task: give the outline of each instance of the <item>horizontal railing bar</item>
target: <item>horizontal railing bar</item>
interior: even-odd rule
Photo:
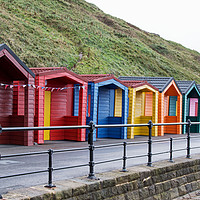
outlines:
[[[100,164],[108,163],[111,162],[123,160],[123,158],[117,158],[119,159],[114,159],[103,161],[95,162],[95,165]]]
[[[199,138],[200,140],[200,136],[190,136],[190,138]]]
[[[88,166],[90,164],[84,164],[80,165],[77,165],[65,167],[54,168],[53,171],[57,171],[67,169],[75,168]]]
[[[153,126],[162,126],[175,125],[186,125],[189,123],[185,122],[176,122],[172,123],[153,123]]]
[[[76,151],[87,150],[90,148],[88,147],[84,147],[82,148],[77,148],[67,149],[53,150],[54,153],[60,153],[65,152]]]
[[[125,158],[129,159],[138,158],[149,156],[146,154],[142,155],[134,156],[128,156]]]
[[[190,123],[195,125],[196,124],[200,124],[200,122],[192,122]]]
[[[184,140],[188,138],[186,137],[179,137],[177,138],[173,138],[173,142],[175,140]]]
[[[127,145],[130,145],[137,144],[135,145],[140,144],[148,143],[148,141],[142,141],[138,142],[127,142]]]
[[[4,127],[6,128],[2,127],[1,130],[4,131],[22,131],[39,130],[52,130],[69,129],[83,129],[90,128],[90,126],[88,125],[84,125],[80,126],[59,126],[41,127]],[[136,127],[149,126],[149,124],[117,124],[99,125],[95,125],[94,123],[94,127],[97,128],[105,128],[122,127]],[[178,123],[154,123],[153,126],[160,126],[177,125],[186,125],[189,123],[185,122],[179,122],[181,123],[176,122]],[[191,122],[191,124],[200,124],[200,122]]]
[[[0,155],[0,160],[2,158],[17,157],[24,156],[33,155],[48,154],[48,151],[40,151],[42,152],[38,152],[26,153],[15,154],[5,155]]]
[[[175,152],[187,150],[187,148],[183,148],[185,149],[176,149],[171,152]]]
[[[196,149],[200,148],[200,147],[192,147],[189,149]]]
[[[170,151],[164,151],[162,152],[157,153],[159,152],[156,153],[152,153],[152,155],[159,155],[163,154],[170,153]]]
[[[2,126],[2,131],[23,131],[38,130],[53,130],[68,129],[80,129],[85,128],[83,129],[90,128],[90,126],[88,125],[84,125],[86,126],[58,126],[42,127],[11,127],[3,128]]]
[[[48,170],[41,170],[39,171],[28,172],[26,173],[16,174],[5,176],[1,176],[0,179],[9,178],[20,176],[28,175],[41,173],[48,172]]]
[[[160,139],[156,140],[152,140],[152,143],[165,142],[167,142],[165,141],[169,142],[169,139]]]
[[[95,128],[106,128],[121,127],[136,127],[149,126],[149,124],[109,124],[105,125],[95,125]]]
[[[95,149],[106,148],[117,146],[121,146],[124,144],[122,143],[118,143],[114,144],[102,145],[99,145],[94,147]]]

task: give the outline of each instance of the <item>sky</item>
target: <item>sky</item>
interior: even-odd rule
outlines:
[[[179,43],[186,47],[196,51],[200,52],[200,0],[86,0],[86,1],[94,4],[106,13],[111,15],[122,19],[136,26],[145,31],[158,34],[163,38],[169,40]]]

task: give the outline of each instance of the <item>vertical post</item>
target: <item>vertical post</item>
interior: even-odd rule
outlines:
[[[187,132],[188,130],[187,135],[187,154],[186,158],[191,158],[190,153],[190,133],[191,121],[189,118],[188,120],[187,123],[188,121],[187,128]]]
[[[174,162],[173,159],[173,154],[172,156],[173,152],[173,138],[171,136],[170,141],[170,157],[169,162]]]
[[[127,172],[126,165],[126,161],[127,159],[126,154],[127,142],[124,142],[123,144],[124,150],[123,154],[124,152],[123,159],[123,167],[121,171],[123,172]]]
[[[147,166],[151,167],[152,165],[152,130],[153,124],[151,120],[148,122],[149,133],[148,146],[148,161]]]
[[[52,184],[53,170],[53,158],[52,160],[53,156],[53,150],[51,149],[48,150],[49,158],[49,166],[48,171],[49,175],[48,178],[49,178],[47,186],[46,184],[45,187],[52,188],[52,187],[56,187],[56,186]]]
[[[94,159],[94,144],[93,137],[93,133],[95,129],[95,125],[93,121],[90,121],[89,124],[90,128],[89,129],[88,141],[90,154],[89,169],[89,174],[88,178],[92,179],[96,179],[94,171],[94,164],[95,166]]]

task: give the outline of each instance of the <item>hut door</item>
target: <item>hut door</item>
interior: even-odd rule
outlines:
[[[44,110],[44,126],[50,126],[50,113],[51,107],[50,109],[51,101],[51,92],[49,91],[45,91],[45,95]],[[44,140],[50,140],[50,130],[45,130],[44,133]]]

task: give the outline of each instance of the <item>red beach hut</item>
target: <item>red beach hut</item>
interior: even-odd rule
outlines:
[[[0,101],[0,106],[1,110],[0,115],[0,122],[2,127],[34,127],[34,89],[32,86],[34,83],[34,79],[35,75],[15,54],[6,44],[0,44],[0,92],[1,96]],[[17,132],[3,132],[0,136],[0,144],[6,144],[29,145],[33,145],[34,142],[33,131],[19,131]]]
[[[87,84],[82,77],[68,70],[64,67],[59,68],[57,67],[51,68],[32,68],[32,71],[36,74],[35,83],[35,97],[36,101],[35,106],[35,126],[57,126],[80,125],[86,125],[87,94]],[[44,143],[44,140],[68,140],[85,141],[85,129],[75,129],[71,130],[67,130],[35,131],[35,142],[40,143]]]

